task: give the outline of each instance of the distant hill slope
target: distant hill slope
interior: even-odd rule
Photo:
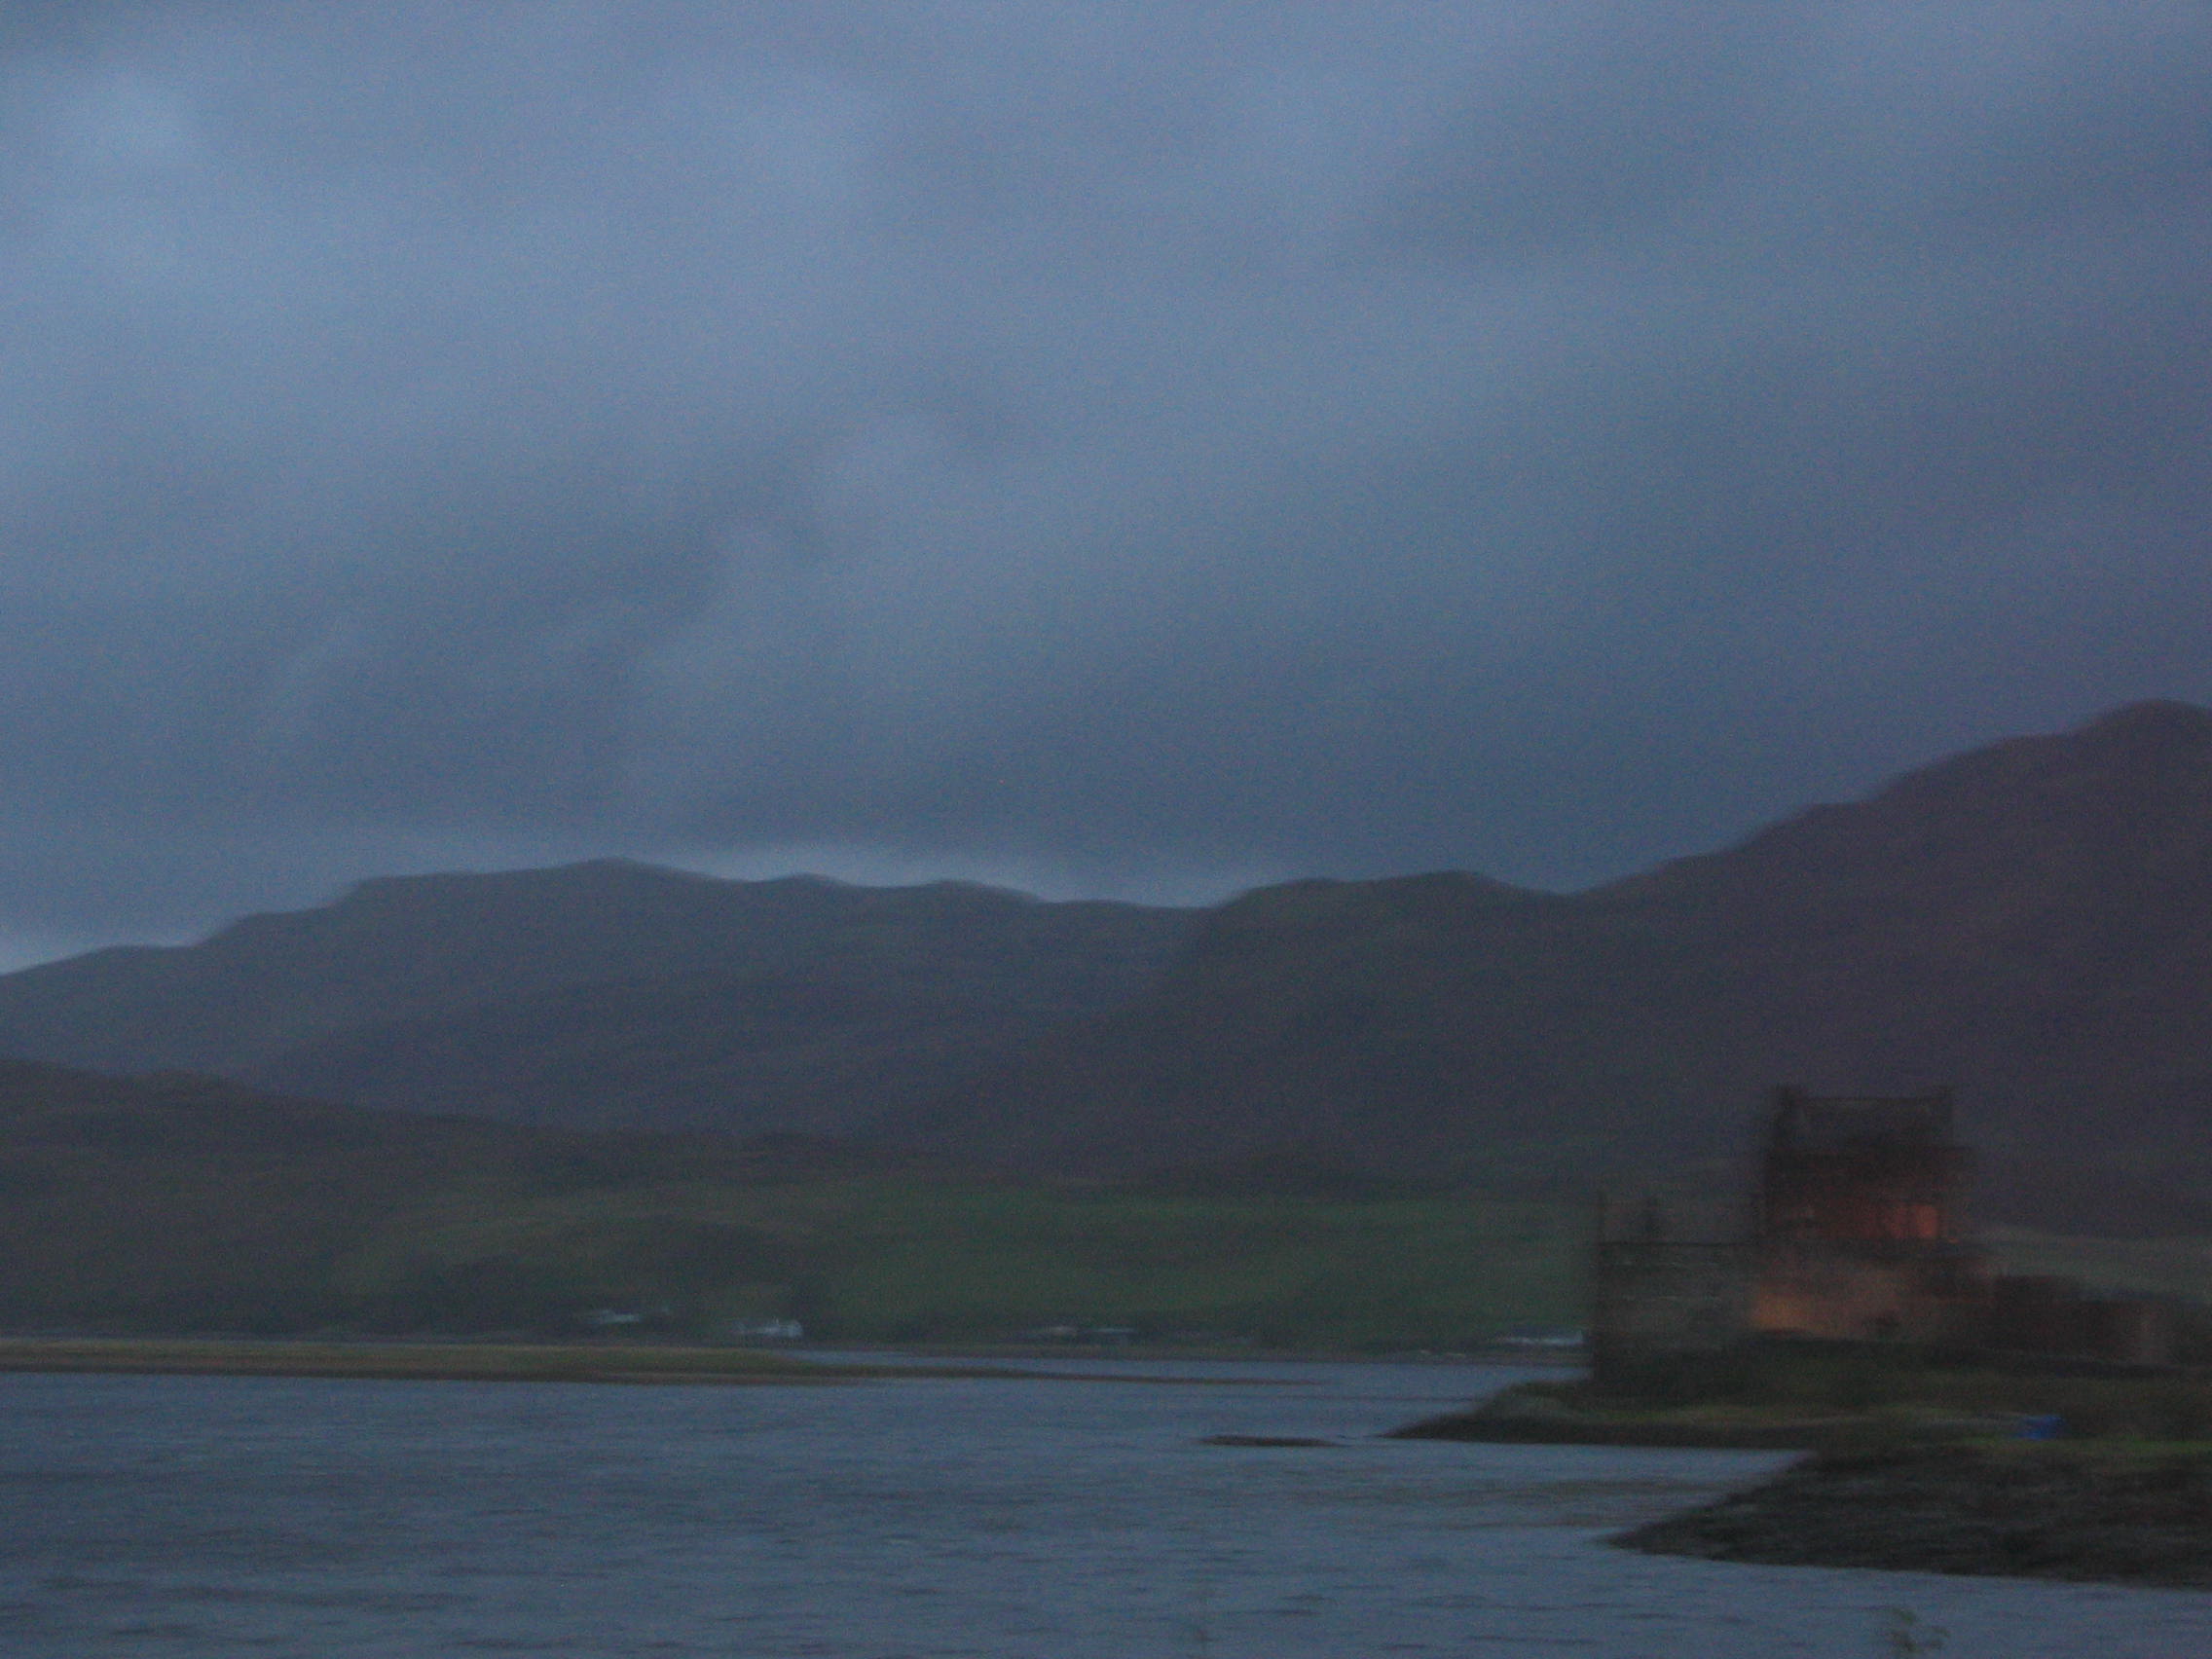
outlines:
[[[791,1131],[848,1136],[967,1082],[1053,1025],[1050,1016],[1013,1007],[963,1005],[843,982],[747,975],[698,974],[556,987],[505,1001],[348,1028],[302,1045],[244,1072],[250,1082],[281,1091],[403,1110],[460,1112],[521,1123],[587,1128],[693,1129],[739,1135]]]
[[[727,1336],[735,1323],[800,1316],[812,1334],[833,1340],[1008,1340],[1040,1325],[1110,1326],[1226,1343],[1457,1346],[1520,1323],[1571,1323],[1577,1311],[1578,1213],[1556,1206],[1372,1193],[1359,1201],[1043,1187],[956,1177],[852,1145],[786,1135],[754,1140],[554,1132],[282,1099],[201,1077],[117,1078],[0,1061],[0,1330],[524,1332],[571,1339],[610,1331]]]
[[[332,1098],[549,1122],[760,1128],[842,1127],[965,1076],[1049,1020],[1110,1009],[1156,977],[1189,931],[1190,912],[1105,903],[1055,903],[961,883],[877,890],[807,878],[732,882],[616,861],[541,870],[377,879],[317,909],[243,919],[197,945],[110,949],[0,977],[0,1053],[119,1072],[182,1067]]]
[[[0,1323],[15,1326],[91,1320],[158,1328],[306,1328],[331,1318],[387,1318],[406,1327],[472,1313],[456,1294],[497,1292],[481,1323],[552,1300],[566,1308],[599,1288],[586,1279],[531,1291],[512,1280],[544,1268],[508,1250],[499,1260],[507,1283],[396,1282],[348,1287],[346,1266],[394,1228],[412,1235],[424,1216],[490,1217],[519,1201],[589,1202],[595,1196],[665,1185],[840,1177],[897,1166],[862,1150],[791,1138],[746,1143],[696,1138],[552,1134],[465,1120],[408,1116],[276,1097],[186,1073],[129,1080],[0,1060]],[[686,1241],[680,1228],[658,1241],[626,1241],[628,1260],[608,1264],[613,1282],[645,1272]],[[724,1277],[744,1275],[747,1239],[709,1239]]]
[[[1346,1171],[1554,1195],[1702,1165],[1721,1180],[1765,1088],[1783,1079],[1840,1093],[1957,1085],[1995,1219],[2071,1231],[2212,1232],[2212,713],[2163,702],[2122,709],[2075,732],[2005,742],[1918,770],[1860,803],[1810,810],[1732,847],[1575,896],[1537,894],[1463,874],[1268,887],[1204,913],[1042,902],[961,885],[873,891],[810,880],[730,883],[629,865],[371,882],[320,910],[247,919],[195,947],[109,951],[0,977],[0,1052],[125,1070],[187,1066],[331,1098],[554,1124],[854,1133],[941,1158],[1035,1173],[1095,1175],[1211,1169],[1249,1186],[1269,1170]]]
[[[1911,773],[1864,803],[1809,811],[1723,854],[1684,861],[1591,896],[1614,927],[1664,930],[1692,948],[1731,991],[1723,1080],[1796,1076],[1829,1088],[1899,1088],[1956,1081],[1997,1157],[2066,1162],[2083,1159],[2212,1191],[2212,712],[2173,702],[2122,708],[2073,733],[2009,740]]]
[[[1232,1158],[1289,1143],[1385,1170],[1555,1188],[1733,1153],[1762,1089],[1780,1079],[1848,1093],[1956,1084],[1985,1160],[1994,1213],[2024,1207],[2031,1192],[2073,1208],[2068,1225],[2197,1225],[2212,1191],[2212,714],[2176,703],[2128,707],[2075,733],[2009,741],[1916,771],[1861,804],[1814,808],[1733,848],[1570,898],[1524,894],[1468,878],[1298,884],[1252,893],[1211,913],[1175,968],[1129,1007],[1058,1032],[1023,1058],[890,1124],[911,1143],[1028,1168],[1106,1171]]]

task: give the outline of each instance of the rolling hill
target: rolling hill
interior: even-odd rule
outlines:
[[[370,882],[322,909],[245,919],[198,946],[105,951],[0,977],[0,1052],[126,1071],[187,1066],[305,1095],[553,1125],[830,1132],[1022,1174],[1114,1179],[1208,1169],[1232,1187],[1378,1176],[1551,1198],[1670,1171],[1723,1178],[1765,1089],[1779,1080],[1844,1093],[1956,1086],[1994,1219],[2070,1232],[2212,1233],[2212,713],[2155,702],[2121,709],[2074,732],[2009,740],[1917,770],[1862,801],[1812,808],[1728,848],[1575,895],[1534,893],[1466,874],[1285,883],[1199,913],[1108,904],[1051,904],[972,886],[862,890],[820,881],[724,882],[629,865]]]
[[[963,1079],[1053,1021],[1116,1006],[1157,974],[1188,932],[1189,912],[1103,903],[1053,903],[958,882],[875,890],[812,878],[733,882],[617,861],[550,869],[369,880],[321,908],[245,918],[196,945],[110,949],[0,977],[0,1054],[123,1073],[186,1068],[291,1093],[358,1103],[582,1126],[841,1132]]]
[[[481,1334],[728,1336],[735,1324],[797,1315],[830,1340],[1009,1340],[1037,1325],[1113,1326],[1210,1342],[1453,1346],[1523,1322],[1570,1323],[1576,1310],[1579,1214],[1570,1208],[1371,1191],[1349,1201],[1014,1183],[931,1169],[849,1144],[784,1135],[754,1140],[549,1131],[292,1100],[188,1074],[125,1080],[20,1062],[0,1062],[0,1331]]]
[[[1728,849],[1571,897],[1520,893],[1468,877],[1298,884],[1253,892],[1209,914],[1168,975],[1125,1008],[1057,1031],[1023,1057],[887,1126],[908,1143],[1024,1168],[1108,1172],[1233,1157],[1294,1141],[1385,1172],[1452,1172],[1474,1185],[1553,1189],[1734,1156],[1761,1091],[1782,1079],[1839,1093],[1957,1086],[1971,1138],[1984,1149],[1990,1213],[2050,1225],[2202,1230],[2212,1200],[2212,713],[2167,702],[2127,707],[2074,733],[2011,740],[1915,771],[1862,803],[1814,808]]]
[[[493,1216],[526,1198],[597,1196],[682,1180],[737,1183],[891,1166],[886,1161],[832,1145],[540,1133],[471,1120],[414,1117],[274,1096],[187,1073],[128,1080],[23,1062],[0,1063],[0,1325],[102,1322],[125,1328],[295,1329],[347,1320],[416,1325],[528,1317],[547,1305],[566,1308],[638,1277],[650,1284],[660,1258],[685,1245],[680,1230],[608,1266],[604,1281],[546,1282],[545,1265],[512,1251],[489,1253],[474,1273],[363,1275],[346,1268],[389,1232],[415,1234],[425,1215]],[[744,1250],[732,1247],[728,1272],[738,1271]]]

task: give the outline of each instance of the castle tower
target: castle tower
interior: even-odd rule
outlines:
[[[1754,1203],[1751,1330],[1825,1338],[1940,1341],[1958,1337],[1979,1299],[1984,1274],[1978,1253],[1963,1240],[1969,1154],[1953,1137],[1953,1101],[1947,1088],[1911,1096],[1816,1096],[1788,1086],[1775,1091]]]

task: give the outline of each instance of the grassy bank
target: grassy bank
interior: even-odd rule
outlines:
[[[1585,1206],[1436,1193],[1285,1161],[1193,1173],[1148,1186],[1058,1185],[956,1177],[878,1150],[790,1135],[741,1142],[702,1136],[595,1135],[286,1100],[190,1076],[120,1079],[18,1064],[0,1075],[0,1330],[468,1338],[501,1333],[558,1345],[611,1331],[710,1345],[764,1320],[797,1319],[819,1341],[913,1345],[1015,1345],[1075,1336],[1188,1350],[1473,1350],[1515,1327],[1569,1327],[1583,1322]],[[2009,1266],[2054,1267],[2117,1288],[2189,1287],[2205,1263],[2202,1241],[2115,1243],[2020,1235],[2002,1240]]]
[[[1587,1381],[1537,1381],[1518,1385],[1466,1412],[1425,1419],[1395,1432],[1404,1437],[1482,1441],[1766,1449],[1839,1450],[2015,1437],[2028,1422],[2054,1420],[2070,1441],[2212,1443],[2212,1378],[2205,1375],[2073,1376],[1949,1361],[1901,1349],[1776,1346],[1746,1355],[1739,1362],[1639,1394],[1603,1390]]]
[[[1041,1332],[1114,1332],[1141,1344],[1193,1347],[1361,1350],[1471,1347],[1513,1326],[1571,1324],[1581,1304],[1579,1215],[1567,1206],[1441,1198],[1343,1200],[1280,1197],[1212,1198],[1124,1189],[1032,1186],[903,1176],[758,1183],[659,1181],[546,1192],[511,1186],[448,1189],[395,1212],[332,1260],[313,1293],[323,1322],[383,1331],[560,1330],[587,1309],[622,1310],[655,1335],[709,1334],[745,1320],[795,1318],[820,1341],[967,1345],[1035,1341]]]
[[[1795,1466],[1769,1482],[1624,1535],[1614,1542],[1641,1551],[1747,1563],[2021,1576],[2198,1589],[2212,1588],[2212,1447],[2117,1441],[1903,1448],[1824,1456]]]
[[[1466,1348],[1516,1326],[1574,1323],[1581,1298],[1578,1212],[1562,1205],[1444,1198],[1205,1197],[1130,1189],[1042,1186],[901,1174],[761,1180],[701,1175],[644,1161],[634,1168],[458,1171],[396,1198],[294,1214],[330,1185],[283,1169],[250,1182],[213,1169],[167,1174],[139,1210],[106,1188],[96,1201],[68,1202],[83,1184],[53,1182],[0,1228],[0,1327],[138,1333],[191,1330],[283,1336],[335,1328],[358,1335],[586,1335],[595,1313],[655,1338],[713,1338],[746,1322],[795,1318],[819,1341],[964,1344],[1035,1342],[1040,1332],[1097,1332],[1177,1346],[1335,1349]]]
[[[1512,1326],[1573,1324],[1582,1303],[1577,1207],[1442,1197],[1365,1179],[1313,1181],[1293,1167],[1144,1188],[1033,1184],[951,1175],[879,1150],[791,1135],[755,1140],[554,1131],[280,1099],[200,1077],[120,1079],[21,1065],[0,1072],[0,1331],[475,1336],[498,1332],[566,1342],[607,1330],[709,1343],[744,1324],[797,1318],[817,1339],[896,1343],[1021,1341],[1052,1327],[1191,1346],[1329,1348],[1463,1347]]]
[[[2060,1375],[1867,1346],[1771,1345],[1715,1367],[1636,1396],[1576,1381],[1528,1382],[1471,1410],[1406,1425],[1400,1437],[1499,1442],[1804,1451],[1814,1454],[1771,1480],[1613,1540],[1633,1549],[1746,1563],[2012,1575],[2212,1589],[2212,1374]]]

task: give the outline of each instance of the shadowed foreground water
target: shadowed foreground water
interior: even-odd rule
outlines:
[[[725,1388],[20,1376],[0,1378],[0,1651],[17,1659],[96,1655],[461,1655],[992,1656],[996,1659],[1283,1659],[1534,1653],[1736,1659],[1881,1654],[1893,1608],[1948,1632],[1943,1659],[2175,1659],[2212,1653],[2212,1595],[1661,1561],[1599,1547],[1599,1534],[1675,1509],[1775,1465],[1770,1456],[1373,1441],[1373,1432],[1490,1389],[1500,1374],[1455,1366],[1128,1366],[1265,1380],[1252,1387],[1159,1386],[1008,1380]],[[1293,1451],[1207,1447],[1198,1437],[1221,1432],[1334,1436],[1341,1445]]]

